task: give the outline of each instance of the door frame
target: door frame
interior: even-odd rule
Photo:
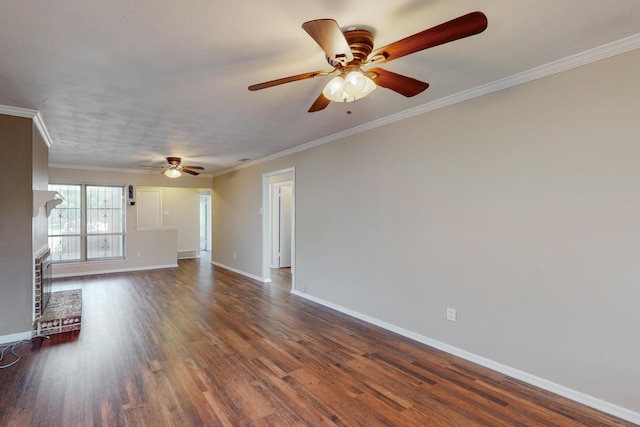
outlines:
[[[263,282],[267,283],[271,282],[271,259],[272,237],[271,237],[273,202],[272,186],[270,184],[270,178],[276,176],[291,173],[291,184],[292,188],[291,203],[291,273],[292,280],[291,281],[292,290],[295,290],[295,228],[295,195],[296,191],[295,178],[295,167],[291,167],[285,169],[264,173],[262,179],[262,206],[261,210],[262,214],[262,276]]]

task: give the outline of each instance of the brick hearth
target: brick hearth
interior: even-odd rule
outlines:
[[[49,301],[44,310],[41,317],[34,322],[34,336],[43,336],[72,331],[80,330],[81,326],[82,308],[82,289],[52,292]]]

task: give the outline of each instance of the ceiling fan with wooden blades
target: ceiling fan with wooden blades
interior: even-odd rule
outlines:
[[[326,71],[321,70],[287,77],[248,86],[251,92],[287,83],[338,73],[325,87],[308,111],[313,112],[323,110],[332,102],[350,102],[366,96],[379,86],[392,90],[407,97],[415,96],[428,88],[429,84],[416,79],[388,71],[382,68],[376,67],[365,70],[361,67],[373,64],[380,64],[430,48],[480,33],[487,28],[487,17],[481,12],[476,11],[438,25],[374,50],[374,37],[370,31],[363,29],[349,29],[343,32],[334,19],[319,19],[306,22],[301,26],[325,52],[327,61],[334,69]]]
[[[180,177],[182,172],[196,176],[200,173],[195,170],[204,170],[204,168],[200,166],[181,165],[181,158],[177,157],[168,157],[166,158],[168,165],[162,173],[170,178],[176,178]]]

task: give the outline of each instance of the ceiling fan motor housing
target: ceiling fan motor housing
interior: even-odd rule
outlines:
[[[361,29],[354,30],[349,30],[344,32],[344,35],[349,45],[354,58],[347,66],[359,66],[365,63],[373,48],[374,39],[373,34],[369,31]],[[344,66],[341,62],[326,56],[328,62],[331,66],[336,67]]]
[[[177,157],[167,157],[166,159],[169,164],[173,166],[178,166],[181,162],[181,158]]]

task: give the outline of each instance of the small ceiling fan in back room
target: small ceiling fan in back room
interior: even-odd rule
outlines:
[[[182,172],[192,175],[199,175],[199,173],[194,170],[204,170],[204,168],[200,166],[187,166],[189,165],[180,166],[181,158],[177,157],[168,157],[166,158],[168,165],[165,169],[161,172],[166,176],[170,178],[176,178],[180,177]]]
[[[363,29],[347,29],[344,33],[334,19],[319,19],[306,22],[301,26],[318,44],[325,52],[327,61],[334,69],[327,71],[317,71],[291,76],[249,86],[248,90],[255,91],[291,82],[337,73],[337,76],[330,80],[308,111],[313,113],[324,109],[332,102],[351,102],[366,96],[379,86],[392,90],[407,97],[415,96],[428,88],[429,84],[413,78],[394,73],[378,67],[362,69],[366,66],[384,63],[423,50],[480,33],[487,28],[487,17],[481,12],[476,11],[415,34],[380,48],[373,50],[374,38],[370,31]]]

